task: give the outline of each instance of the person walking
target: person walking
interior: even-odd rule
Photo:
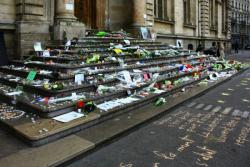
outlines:
[[[203,50],[202,46],[203,45],[199,44],[196,50],[196,52],[202,52]]]
[[[222,60],[225,58],[225,48],[223,43],[220,43],[219,47],[218,45],[219,49],[219,59]]]
[[[213,41],[212,46],[210,49],[211,53],[209,54],[212,55],[215,57],[217,56],[217,49],[216,42],[214,42]]]
[[[216,51],[216,57],[220,58],[220,47],[221,43],[219,42],[217,42]]]
[[[236,42],[234,47],[235,49],[235,53],[239,53],[239,50],[238,52],[239,48],[239,45],[237,41]]]

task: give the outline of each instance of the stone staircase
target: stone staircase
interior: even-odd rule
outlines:
[[[39,54],[25,56],[23,61],[13,60],[9,66],[4,66],[0,68],[0,87],[1,101],[11,106],[10,108],[25,111],[24,114],[17,118],[0,119],[0,123],[9,130],[26,141],[33,146],[39,146],[77,132],[113,118],[122,114],[137,110],[157,101],[161,103],[161,97],[166,97],[181,91],[185,88],[198,83],[207,78],[207,72],[213,62],[210,56],[202,55],[184,50],[174,49],[164,44],[150,40],[146,40],[129,38],[128,39],[107,37],[102,38],[96,37],[87,37],[74,42],[65,51],[65,46],[60,44],[50,44],[46,47],[51,56],[44,57]],[[62,123],[54,120],[53,118],[70,112],[79,110],[79,114],[84,116],[69,122]],[[114,104],[117,106],[108,106],[106,110],[104,106]],[[79,107],[80,102],[86,105],[83,107]],[[32,73],[36,76],[30,79]],[[80,77],[81,81],[77,81]]]

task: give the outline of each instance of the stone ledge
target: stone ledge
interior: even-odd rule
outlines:
[[[84,139],[74,135],[65,138],[61,140],[59,140],[55,142],[38,148],[34,148],[26,149],[11,155],[2,159],[0,159],[0,164],[7,167],[30,167],[28,166],[36,167],[55,166],[62,163],[91,149],[94,148],[94,144],[92,142],[85,140]]]

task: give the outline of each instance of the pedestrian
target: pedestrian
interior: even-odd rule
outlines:
[[[6,45],[5,41],[4,34],[3,32],[0,32],[0,61],[1,59],[0,64],[0,66],[5,65],[7,65],[9,62],[7,54]]]
[[[196,50],[196,52],[202,52],[203,50],[202,46],[203,45],[199,44]]]
[[[220,58],[220,47],[221,43],[219,42],[217,42],[216,51],[216,57]]]
[[[237,41],[236,42],[234,47],[235,49],[235,53],[236,53],[240,52],[238,51],[239,47],[239,45]]]
[[[219,48],[219,56],[220,54],[219,59],[222,60],[225,58],[225,48],[223,43],[220,43]]]
[[[193,50],[193,44],[188,44],[188,48],[189,52],[191,50]]]
[[[211,54],[209,55],[214,55],[212,56],[216,57],[217,49],[216,42],[213,42],[212,45],[211,49],[210,47]]]

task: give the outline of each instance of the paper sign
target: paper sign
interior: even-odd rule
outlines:
[[[11,96],[19,95],[23,93],[22,91],[18,91],[14,92],[11,92],[6,94],[6,95]]]
[[[143,75],[145,80],[148,80],[149,79],[149,75],[146,73]]]
[[[68,51],[70,46],[71,46],[71,41],[70,40],[66,42],[68,43],[65,44],[65,50]]]
[[[130,41],[128,40],[124,40],[124,41],[126,45],[130,45]]]
[[[127,83],[131,83],[132,81],[131,76],[129,72],[130,71],[123,71],[123,73],[125,80]]]
[[[122,50],[120,49],[114,49],[114,51],[117,55],[118,54],[122,53]]]
[[[64,114],[53,118],[54,120],[65,123],[69,122],[76,119],[80,118],[84,116],[84,114],[75,112],[69,112],[71,113]]]
[[[111,57],[111,60],[116,61],[117,59],[115,57]]]
[[[66,10],[72,10],[70,11],[74,10],[74,1],[72,0],[65,0],[66,2],[65,1],[65,6]]]
[[[132,95],[130,94],[132,94],[130,90],[127,90],[127,95],[130,96]]]
[[[74,94],[73,92],[71,96],[72,100],[77,100],[77,96],[78,97],[76,93],[74,91]]]
[[[151,39],[151,34],[150,30],[146,27],[142,27],[140,28],[141,34],[143,39]]]
[[[152,78],[153,76],[153,74],[151,73],[149,73],[149,77]]]
[[[118,59],[118,60],[120,67],[124,67],[124,60],[119,58]]]
[[[184,47],[183,46],[183,41],[181,40],[176,40],[176,46],[180,48]]]
[[[71,46],[71,40],[67,41],[68,42],[64,45],[67,46]]]
[[[29,72],[27,78],[27,80],[33,81],[35,79],[37,72],[32,70],[32,71]]]
[[[142,71],[137,69],[133,69],[133,72],[136,73],[142,73]]]
[[[75,77],[75,83],[78,83],[76,84],[81,85],[84,80],[84,74],[76,74]]]
[[[34,45],[34,49],[36,52],[41,51],[43,51],[41,44],[41,42],[35,42]]]
[[[46,50],[44,51],[43,52],[43,57],[50,57],[50,51]]]
[[[66,4],[66,10],[71,10],[72,11],[74,7],[73,8],[73,4]]]

